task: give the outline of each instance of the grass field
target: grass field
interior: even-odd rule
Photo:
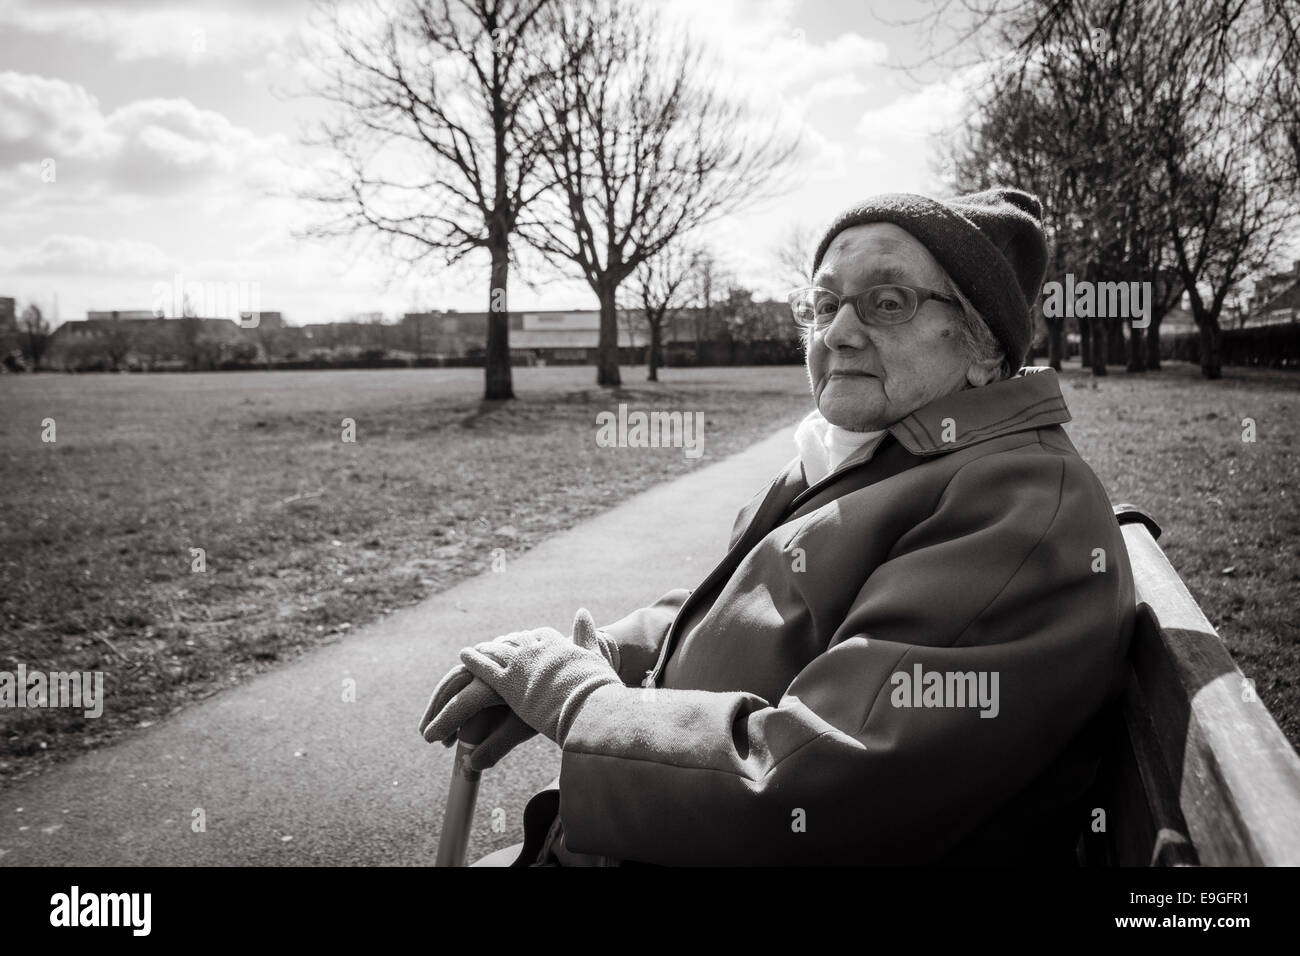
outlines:
[[[106,671],[109,706],[98,720],[69,709],[0,709],[0,786],[158,719],[386,613],[451,585],[650,485],[741,449],[779,427],[790,427],[810,408],[802,368],[667,369],[662,385],[645,384],[641,369],[625,369],[627,388],[611,394],[593,386],[591,368],[516,369],[517,403],[482,405],[480,369],[127,375],[0,377],[0,623],[0,670]],[[1063,391],[1075,417],[1067,430],[1116,500],[1140,504],[1166,527],[1162,545],[1293,742],[1300,740],[1300,659],[1295,612],[1300,606],[1299,518],[1295,449],[1300,436],[1300,377],[1228,368],[1222,382],[1203,383],[1191,367],[1174,365],[1157,374],[1096,380],[1076,369],[1063,373]],[[706,413],[705,455],[697,464],[675,449],[613,450],[596,447],[595,414],[619,404]],[[1259,440],[1243,443],[1241,419],[1255,419]],[[191,571],[191,547],[206,551],[206,572]],[[41,442],[41,421],[55,419],[57,442]],[[341,441],[343,418],[356,420],[356,443]]]
[[[132,730],[374,619],[445,588],[651,485],[740,450],[807,412],[806,383],[799,368],[668,370],[665,384],[647,385],[642,369],[625,369],[627,387],[611,394],[595,386],[593,368],[515,369],[517,402],[483,404],[481,369],[454,369],[145,375],[7,376],[0,378],[0,481],[5,489],[0,508],[0,670],[104,671],[109,705],[97,720],[72,709],[0,709],[0,784]],[[689,461],[680,449],[609,449],[596,446],[596,414],[624,402],[631,408],[705,413],[703,458]],[[41,422],[54,418],[57,442],[41,443]],[[204,548],[206,571],[194,574],[190,548]],[[344,418],[354,419],[356,443],[342,441]]]
[[[1100,381],[1074,367],[1063,374],[1063,394],[1075,418],[1066,428],[1115,501],[1137,504],[1153,516],[1163,528],[1160,544],[1219,633],[1246,677],[1255,681],[1257,691],[1294,746],[1300,746],[1300,489],[1296,480],[1300,472],[1300,376],[1290,372],[1225,367],[1222,381],[1202,381],[1196,366],[1172,362],[1161,372],[1131,376],[1118,369]],[[1255,422],[1255,442],[1243,441],[1243,419]]]

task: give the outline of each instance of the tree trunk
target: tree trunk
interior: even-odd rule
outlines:
[[[1159,330],[1163,316],[1153,316],[1151,324],[1146,331],[1146,364],[1147,370],[1161,370]]]
[[[1064,317],[1057,318],[1044,320],[1047,328],[1048,364],[1053,370],[1061,371],[1064,354]]]
[[[1092,371],[1094,376],[1103,376],[1107,375],[1108,339],[1105,319],[1093,318],[1088,323],[1092,329]]]
[[[1124,318],[1110,317],[1105,320],[1108,347],[1106,360],[1108,365],[1125,365],[1127,361],[1126,349],[1123,332],[1124,324]]]
[[[597,360],[598,369],[597,384],[602,386],[617,387],[621,386],[619,362],[617,330],[616,289],[610,285],[599,290],[600,310],[600,324]]]
[[[1092,361],[1091,320],[1080,320],[1078,323],[1080,338],[1080,356],[1082,368],[1087,368],[1091,365]]]
[[[1206,315],[1197,317],[1197,322],[1200,335],[1200,361],[1203,378],[1214,380],[1222,377],[1219,346],[1220,342],[1220,331],[1217,320],[1212,316]]]
[[[1146,364],[1143,329],[1133,327],[1130,323],[1129,328],[1128,357],[1127,372],[1145,372]]]
[[[662,335],[662,316],[658,320],[650,322],[650,346],[648,352],[648,368],[647,381],[658,381],[657,371],[662,365],[661,347]]]
[[[485,366],[485,400],[513,400],[512,377],[509,348],[509,315],[506,296],[509,263],[507,240],[503,237],[491,241],[491,268]]]

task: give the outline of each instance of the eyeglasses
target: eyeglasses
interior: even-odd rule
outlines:
[[[843,296],[825,288],[813,286],[793,290],[787,297],[796,324],[804,328],[824,329],[830,325],[846,300],[852,302],[857,316],[863,324],[879,326],[893,326],[906,323],[914,317],[921,303],[931,299],[958,306],[958,300],[951,296],[929,289],[893,284],[875,286],[859,293]]]

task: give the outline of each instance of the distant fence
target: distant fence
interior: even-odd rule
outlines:
[[[1225,330],[1220,337],[1220,360],[1223,365],[1280,368],[1300,368],[1300,322]],[[1161,336],[1161,358],[1199,363],[1201,349],[1199,333],[1183,333],[1177,335]]]

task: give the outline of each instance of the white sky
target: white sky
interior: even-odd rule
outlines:
[[[293,238],[316,212],[288,195],[313,156],[301,143],[303,125],[321,106],[275,92],[293,88],[302,68],[289,51],[309,8],[308,0],[227,0],[223,3],[138,0],[0,0],[0,295],[16,296],[19,310],[33,300],[55,318],[83,318],[87,309],[146,309],[154,306],[158,287],[184,283],[257,283],[261,309],[281,311],[294,324],[341,319],[358,312],[400,313],[433,308],[485,309],[486,255],[460,270],[400,279],[385,258],[357,243],[315,243]],[[951,63],[912,80],[891,65],[916,62],[933,50],[918,27],[892,25],[928,10],[924,0],[645,0],[684,20],[695,37],[708,43],[724,65],[724,85],[781,116],[808,146],[786,194],[699,234],[743,284],[766,296],[786,289],[774,256],[785,235],[799,226],[818,232],[845,206],[875,192],[939,190],[934,136],[957,121],[971,72]],[[583,283],[536,270],[529,274],[545,284],[532,291],[512,273],[511,310],[596,307],[595,297]],[[52,159],[55,181],[42,181]]]

